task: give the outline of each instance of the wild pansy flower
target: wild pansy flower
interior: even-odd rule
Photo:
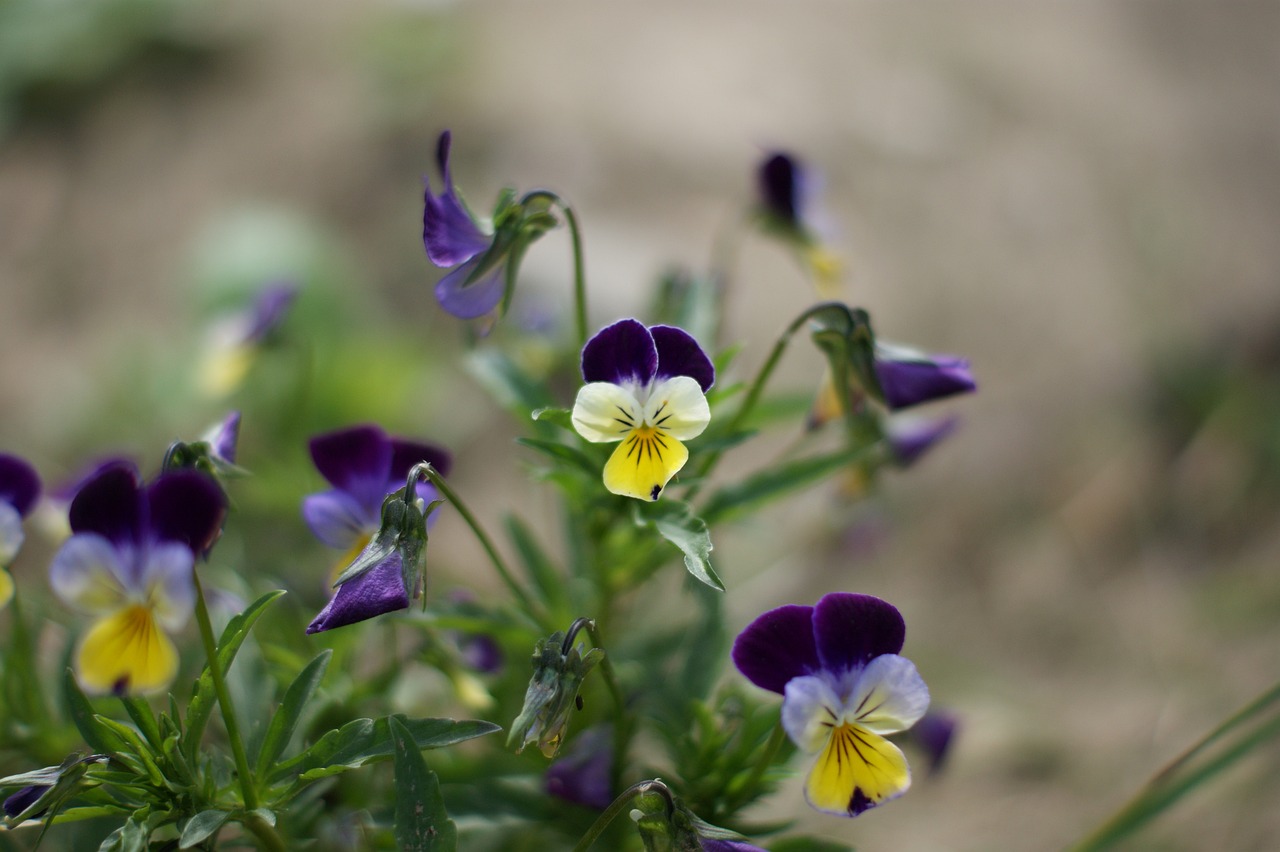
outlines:
[[[71,535],[68,514],[71,502],[85,484],[107,469],[118,466],[134,466],[133,460],[122,456],[102,457],[87,464],[70,477],[46,490],[33,515],[33,519],[44,534],[55,543],[60,543]]]
[[[226,317],[212,326],[208,333],[205,354],[200,374],[200,383],[203,390],[212,397],[223,397],[239,387],[258,352],[282,323],[299,290],[297,283],[286,281],[269,283],[258,293],[251,306]]]
[[[227,504],[222,491],[210,477],[194,471],[165,472],[145,486],[131,465],[119,464],[106,468],[85,483],[70,505],[69,519],[73,535],[57,550],[50,568],[51,586],[60,599],[95,619],[81,640],[74,662],[78,680],[87,691],[148,692],[164,688],[177,673],[178,652],[166,632],[180,629],[192,614],[195,598],[193,572],[196,555],[206,552],[219,533]]]
[[[817,212],[815,203],[819,182],[817,175],[789,153],[776,150],[768,154],[757,170],[758,211],[766,229],[776,234],[795,249],[803,264],[813,273],[818,292],[828,299],[835,294],[843,267],[840,257],[826,247],[819,235],[821,228],[817,222],[821,215]]]
[[[715,382],[715,370],[709,358],[691,335],[678,328],[660,325],[647,328],[636,319],[624,319],[601,330],[585,344],[581,359],[582,376],[587,383],[579,390],[572,413],[572,423],[580,436],[593,443],[621,442],[604,467],[604,485],[612,493],[644,500],[655,501],[668,482],[686,463],[689,453],[682,442],[699,436],[711,420],[705,394]]]
[[[600,724],[582,731],[575,739],[565,754],[550,765],[545,772],[544,782],[547,793],[563,800],[601,811],[607,808],[614,799],[611,777],[613,772],[614,732],[611,724]]]
[[[957,394],[973,392],[977,388],[968,360],[952,355],[929,354],[907,347],[877,342],[875,348],[875,370],[887,406],[895,411]]]
[[[14,595],[14,583],[7,569],[16,557],[25,539],[23,520],[35,504],[39,496],[41,487],[40,479],[32,466],[17,456],[0,453],[0,607],[6,606]]]
[[[898,610],[881,599],[861,594],[835,593],[824,596],[815,606],[786,605],[762,614],[736,638],[731,655],[736,666],[754,685],[784,695],[781,724],[799,750],[818,756],[805,784],[805,796],[814,809],[851,817],[904,793],[910,787],[910,773],[904,754],[884,736],[909,729],[928,710],[929,692],[913,663],[900,655],[906,628]]]
[[[328,604],[306,629],[308,633],[320,632],[407,607],[420,584],[420,562],[426,539],[426,523],[421,516],[439,497],[431,483],[417,482],[412,501],[389,497],[403,490],[410,470],[419,462],[427,462],[446,475],[452,463],[449,453],[433,445],[389,436],[376,425],[362,425],[317,436],[309,444],[315,466],[334,488],[305,498],[302,507],[303,517],[313,533],[326,545],[347,551],[335,567],[334,579],[346,576]]]
[[[366,424],[343,429],[313,437],[309,443],[310,454],[318,471],[333,488],[305,497],[302,504],[302,516],[313,534],[327,546],[345,551],[335,568],[334,578],[360,554],[379,530],[384,500],[390,494],[404,487],[410,469],[419,462],[428,462],[444,476],[451,468],[451,454],[436,445],[387,435],[378,425]],[[428,506],[439,498],[435,487],[426,481],[416,485],[418,497]]]

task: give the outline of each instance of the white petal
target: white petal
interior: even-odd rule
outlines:
[[[709,406],[698,382],[689,376],[675,376],[659,382],[651,389],[644,411],[644,418],[647,423],[660,429],[682,442],[696,437],[704,431],[710,420]]]
[[[802,676],[790,679],[785,686],[781,717],[782,724],[791,739],[799,749],[807,753],[817,753],[825,747],[834,727],[841,723],[840,702],[830,684],[823,678],[816,676]]]
[[[142,583],[146,591],[146,597],[155,618],[167,630],[176,631],[186,623],[194,609],[195,593],[192,574],[194,559],[191,551],[184,545],[172,542],[155,545],[149,550],[142,574]]]
[[[886,654],[872,659],[857,677],[846,705],[845,718],[877,734],[890,734],[908,729],[926,713],[931,698],[928,689],[913,663],[904,657],[892,654]]]
[[[123,571],[117,550],[107,539],[92,533],[82,533],[73,536],[64,543],[54,556],[50,568],[50,582],[55,594],[66,603],[89,614],[105,614],[116,610],[128,600],[128,595],[121,582]]]
[[[579,390],[572,413],[572,423],[581,436],[591,442],[598,443],[619,441],[642,423],[643,408],[629,391],[620,386],[607,382],[593,382],[585,385]]]
[[[13,506],[6,502],[0,500],[0,567],[9,565],[16,556],[24,541],[24,533],[21,516]]]

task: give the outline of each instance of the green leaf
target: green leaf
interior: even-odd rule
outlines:
[[[695,516],[687,503],[673,500],[665,500],[652,504],[637,504],[637,523],[642,526],[652,524],[663,537],[683,551],[685,567],[694,578],[711,587],[723,592],[724,585],[712,567],[709,556],[713,548],[707,525],[702,518]]]
[[[507,409],[529,412],[552,405],[554,401],[543,384],[527,374],[504,353],[491,347],[472,351],[465,362],[468,371],[501,406]]]
[[[579,449],[558,442],[523,437],[516,439],[516,443],[535,449],[556,460],[566,462],[594,476],[602,475],[603,466]]]
[[[722,488],[712,495],[702,510],[702,517],[711,523],[750,508],[754,508],[811,484],[858,461],[868,453],[874,451],[874,447],[854,447],[793,461],[782,466],[758,472],[740,483]]]
[[[268,779],[273,783],[288,776],[296,776],[307,781],[332,775],[373,762],[390,758],[393,750],[387,717],[376,720],[366,718],[353,720],[335,731],[330,731],[300,755],[277,766]],[[460,721],[444,718],[406,719],[396,716],[413,736],[415,742],[420,749],[445,747],[501,730],[499,726],[488,722],[468,720]]]
[[[148,833],[143,823],[137,822],[135,817],[131,817],[126,823],[107,837],[99,847],[99,852],[146,852],[148,837]]]
[[[90,702],[79,687],[72,670],[68,668],[64,674],[63,689],[67,712],[86,743],[96,752],[116,754],[126,749],[126,744],[120,737],[99,722]]]
[[[396,792],[395,833],[397,849],[406,852],[455,852],[457,844],[457,829],[445,810],[437,775],[429,770],[411,732],[394,716],[388,718],[388,726],[394,745],[394,771]]]
[[[205,810],[197,814],[188,820],[182,831],[179,841],[178,849],[189,849],[203,842],[219,831],[231,816],[230,812],[219,810]]]
[[[121,696],[119,700],[128,714],[153,750],[158,751],[162,748],[163,742],[159,726],[149,704],[143,699],[133,696]]]
[[[195,762],[195,756],[199,749],[201,738],[217,701],[212,676],[207,665],[197,681],[187,708],[184,748],[190,761]],[[218,642],[218,664],[225,675],[252,627],[263,614],[268,606],[284,594],[284,590],[276,590],[262,595],[244,611],[231,619]]]
[[[130,750],[139,760],[150,781],[157,786],[164,786],[165,779],[155,760],[155,755],[136,732],[127,726],[117,721],[101,715],[96,715],[95,720],[118,736],[128,744]],[[121,754],[121,758],[128,755]]]
[[[298,675],[288,688],[281,704],[271,718],[256,761],[258,778],[266,774],[267,769],[283,752],[289,743],[305,708],[323,678],[332,654],[332,649],[326,649],[309,663]]]
[[[534,410],[531,416],[534,421],[547,422],[568,429],[572,429],[572,413],[571,409],[559,408],[545,407]]]
[[[552,610],[558,610],[565,601],[565,580],[540,545],[527,525],[516,516],[509,514],[503,519],[509,536],[527,572],[537,586],[541,599],[549,604]]]

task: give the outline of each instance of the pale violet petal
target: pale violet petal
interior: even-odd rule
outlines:
[[[908,729],[926,713],[931,698],[928,689],[913,663],[904,657],[894,654],[884,654],[873,659],[862,669],[855,681],[846,706],[845,718],[875,733],[883,735],[895,733]]]
[[[585,385],[579,390],[572,413],[572,422],[577,432],[588,441],[595,443],[615,442],[621,440],[642,423],[643,408],[627,389],[609,382],[592,382]]]
[[[128,600],[128,595],[120,580],[124,573],[117,550],[107,539],[93,533],[82,533],[73,536],[64,543],[54,556],[50,568],[50,582],[55,594],[67,604],[89,614],[101,615],[116,610]]]
[[[681,441],[686,441],[696,437],[704,431],[710,420],[710,410],[703,391],[696,380],[688,376],[675,376],[658,382],[652,387],[644,411],[644,418],[646,422]]]
[[[0,501],[0,567],[9,565],[16,556],[24,541],[24,533],[21,516],[15,508],[7,502]]]
[[[147,601],[157,621],[167,630],[175,631],[184,626],[193,611],[195,602],[195,591],[192,573],[194,560],[191,550],[182,544],[170,542],[155,545],[148,552],[141,578]]]
[[[801,676],[789,680],[785,686],[781,717],[782,725],[793,742],[803,752],[812,754],[821,751],[825,746],[835,726],[841,723],[840,702],[831,686],[824,678],[817,676]]]

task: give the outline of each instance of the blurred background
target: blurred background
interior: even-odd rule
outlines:
[[[960,431],[912,470],[854,506],[825,489],[716,538],[735,626],[782,602],[811,602],[830,589],[877,593],[907,617],[907,653],[962,727],[948,766],[901,801],[851,822],[806,813],[795,787],[774,797],[775,810],[862,849],[1055,849],[1083,834],[1202,732],[1276,680],[1280,664],[1280,108],[1277,4],[687,2],[305,2],[201,4],[192,0],[0,0],[0,448],[30,458],[51,483],[107,452],[133,453],[153,469],[170,439],[196,437],[233,403],[245,407],[244,460],[262,485],[252,499],[288,512],[321,481],[305,464],[305,435],[368,419],[454,448],[459,487],[488,519],[510,509],[539,513],[505,418],[461,366],[465,331],[437,307],[420,238],[422,175],[435,179],[435,136],[453,128],[455,182],[481,212],[505,185],[554,187],[575,207],[584,229],[593,327],[645,309],[652,283],[674,264],[704,269],[715,240],[753,198],[753,170],[767,149],[787,148],[821,171],[830,242],[845,256],[847,299],[870,310],[880,336],[971,358],[980,394],[948,405],[965,419]],[[1147,850],[1272,849],[1280,832],[1280,754],[1272,746],[1194,796],[1132,843]],[[247,398],[216,401],[194,387],[211,322],[277,278],[300,283],[290,339],[252,370]],[[816,298],[791,257],[773,242],[745,239],[731,282],[722,345],[743,344],[735,378],[749,378],[783,325]],[[569,306],[569,244],[560,231],[530,251],[515,312],[531,327]],[[783,363],[778,387],[807,394],[822,370],[817,351],[797,344]],[[479,552],[461,535],[439,537],[443,564],[466,566]],[[39,581],[49,551],[33,547],[14,568],[19,583]],[[264,434],[297,438],[268,455]],[[282,540],[307,540],[300,521]],[[303,561],[330,558],[308,543]]]

